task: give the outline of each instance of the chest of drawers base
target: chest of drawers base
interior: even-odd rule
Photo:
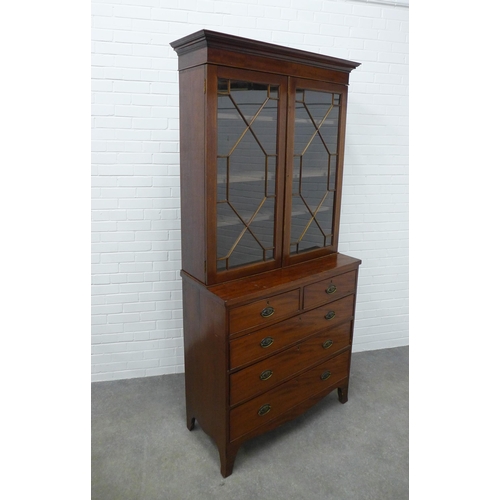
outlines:
[[[193,429],[195,420],[215,442],[219,450],[222,477],[231,475],[237,452],[242,443],[299,416],[336,388],[340,402],[347,402],[358,268],[361,261],[339,254],[335,254],[310,262],[219,285],[205,286],[183,271],[185,374],[187,427]]]

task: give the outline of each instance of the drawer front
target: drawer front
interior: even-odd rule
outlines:
[[[332,278],[315,283],[304,287],[304,308],[313,307],[317,305],[335,300],[337,296],[342,296],[346,294],[355,292],[356,276],[355,270]]]
[[[235,404],[275,386],[281,381],[318,362],[331,356],[336,352],[350,344],[351,321],[336,328],[317,334],[301,343],[231,375],[230,380],[230,396],[231,404]]]
[[[299,288],[285,293],[268,297],[230,310],[229,315],[230,333],[234,333],[256,326],[265,324],[298,311],[300,307],[299,300]]]
[[[260,359],[305,337],[323,329],[337,326],[352,319],[355,296],[351,295],[339,300],[279,323],[234,340],[230,342],[230,367],[234,368],[249,362]],[[325,318],[331,311],[336,314],[329,320]]]
[[[348,377],[350,350],[334,357],[281,385],[232,410],[230,414],[230,439],[234,440],[283,413],[304,400],[328,387],[335,387],[342,380]]]

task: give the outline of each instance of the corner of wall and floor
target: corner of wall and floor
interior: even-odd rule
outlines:
[[[255,4],[234,0],[92,0],[92,381],[103,381],[183,372],[182,304],[181,297],[178,77],[177,58],[169,42],[201,29],[209,29],[361,62],[361,66],[351,73],[339,251],[363,259],[360,270],[353,351],[361,351],[408,345],[408,3],[379,0],[260,0]]]

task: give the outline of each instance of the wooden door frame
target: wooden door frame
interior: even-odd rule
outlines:
[[[286,170],[284,223],[283,240],[283,258],[282,263],[283,267],[338,252],[338,238],[340,217],[343,171],[345,128],[347,105],[347,85],[294,77],[289,77],[288,94]],[[290,255],[292,200],[294,153],[295,109],[295,99],[297,87],[340,94],[339,126],[337,142],[337,160],[332,227],[332,245],[299,254]]]
[[[287,85],[287,77],[283,75],[208,64],[206,76],[206,135],[205,139],[206,149],[206,183],[205,187],[206,203],[207,258],[206,265],[206,281],[208,285],[227,281],[278,268],[282,266],[283,221],[285,160],[286,156],[286,118],[288,90]],[[217,78],[226,78],[279,86],[279,97],[277,115],[277,139],[276,182],[275,186],[276,192],[274,216],[274,234],[275,256],[272,260],[245,265],[236,268],[223,271],[217,271],[217,142]]]

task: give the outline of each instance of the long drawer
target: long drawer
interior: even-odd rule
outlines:
[[[336,356],[263,394],[237,407],[230,412],[230,440],[234,440],[276,417],[312,395],[328,387],[334,387],[342,380],[348,377],[350,350]]]
[[[322,306],[310,311],[236,339],[230,342],[230,367],[235,368],[269,355],[278,350],[294,343],[320,330],[337,326],[351,319],[353,314],[354,296],[351,295]]]
[[[350,345],[350,339],[351,321],[336,328],[321,332],[286,350],[261,361],[235,373],[230,376],[230,394],[231,404],[235,404],[261,392],[272,388],[285,379],[323,359],[329,357],[336,352]]]

